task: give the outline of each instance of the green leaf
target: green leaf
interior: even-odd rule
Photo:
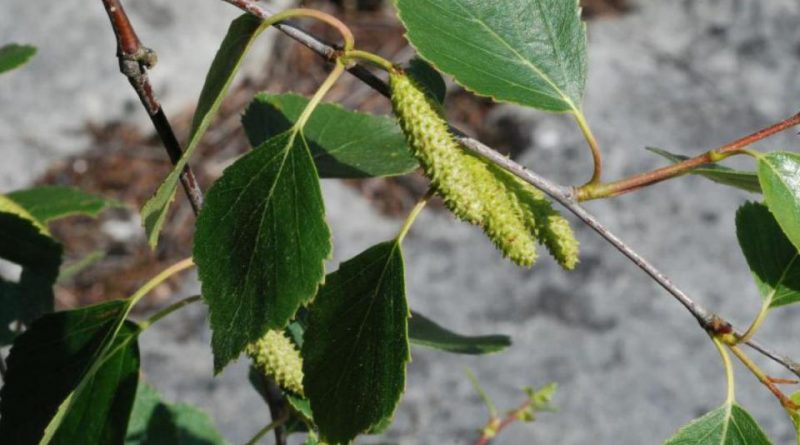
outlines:
[[[408,310],[405,296],[404,269],[401,247],[393,240],[374,246],[342,264],[337,272],[329,274],[311,309],[302,354],[304,358],[305,392],[310,401],[315,420],[324,441],[335,443],[347,443],[357,435],[370,430],[392,416],[405,386],[405,368],[410,358],[407,331]]]
[[[403,134],[393,119],[345,110],[340,105],[324,103],[317,107],[303,129],[320,176],[324,178],[354,178],[402,175],[412,172],[417,166],[417,162],[408,149]],[[252,145],[257,147],[267,140],[290,129],[302,113],[308,103],[308,98],[294,94],[272,95],[260,92],[252,101],[242,119],[245,130]]]
[[[44,314],[52,311],[54,298],[52,287],[58,276],[62,253],[62,246],[43,233],[29,220],[14,214],[0,212],[0,257],[21,267],[22,271],[18,282],[7,282],[0,279],[0,342],[0,346],[9,344],[17,333],[9,329],[12,324],[27,324]]]
[[[587,67],[585,26],[580,19],[580,9],[577,0],[521,0],[489,1],[463,0],[396,0],[399,16],[407,30],[406,37],[422,57],[433,64],[439,70],[453,76],[458,83],[480,95],[490,96],[497,100],[510,102],[556,112],[579,112],[585,85]]]
[[[691,422],[683,427],[673,436],[663,444],[667,445],[771,445],[772,443],[755,420],[742,407],[735,403],[727,403],[722,406]]]
[[[758,177],[755,172],[739,171],[715,164],[708,164],[686,172],[689,174],[697,174],[717,183],[741,189],[750,192],[757,193],[761,193],[761,187],[759,183]],[[658,148],[650,147],[646,147],[647,150],[666,158],[674,163],[677,163],[689,159],[689,157],[675,154],[669,152]]]
[[[767,207],[758,203],[747,203],[738,209],[736,217],[737,235],[741,247],[763,299],[771,307],[776,307],[800,301],[800,256],[797,249],[788,239]]]
[[[198,101],[198,105],[193,118],[189,141],[183,155],[151,199],[147,201],[141,210],[142,218],[150,246],[155,247],[169,207],[175,196],[179,177],[216,114],[229,87],[249,47],[267,25],[252,15],[244,14],[232,22],[211,65]]]
[[[74,215],[82,215],[94,217],[106,209],[125,206],[120,202],[85,192],[73,187],[51,186],[44,186],[12,192],[6,196],[24,208],[38,221],[45,224],[51,221]]]
[[[136,398],[132,411],[124,445],[166,444],[179,445],[221,445],[227,443],[217,430],[211,417],[206,413],[195,407],[184,404],[170,404],[163,402],[158,392],[150,385],[140,384],[136,394]]]
[[[202,294],[209,306],[215,369],[216,373],[242,352],[246,345],[260,338],[267,330],[284,328],[301,305],[311,300],[324,276],[323,262],[331,252],[330,233],[325,220],[320,184],[302,131],[290,130],[267,141],[229,167],[208,192],[205,206],[198,217],[194,248],[194,257],[202,284]]]
[[[766,203],[780,226],[791,242],[800,250],[800,154],[788,152],[772,152],[758,158],[758,175],[763,191]]]
[[[435,68],[425,61],[417,56],[416,56],[409,61],[409,65],[406,69],[406,73],[425,89],[429,96],[433,98],[436,103],[443,104],[447,93],[447,87],[445,82],[441,75]]]
[[[50,237],[50,233],[47,227],[27,210],[16,202],[5,195],[0,194],[0,212],[13,214],[31,222],[38,230],[41,233]]]
[[[408,326],[410,340],[413,344],[454,353],[478,355],[501,351],[511,345],[510,337],[503,335],[471,336],[466,336],[452,332],[441,326],[419,313],[412,311]]]
[[[28,62],[36,53],[37,49],[35,47],[29,45],[9,44],[0,47],[0,74],[19,67]]]
[[[124,301],[113,301],[74,310],[48,314],[34,322],[29,329],[16,340],[8,358],[8,370],[0,396],[0,443],[17,444],[38,444],[45,429],[66,399],[71,396],[72,400],[50,442],[56,444],[118,444],[123,441],[137,386],[139,370],[139,352],[135,339],[139,328],[131,322],[124,324],[103,362],[91,375],[87,375],[103,346],[109,333],[116,327],[118,318],[127,305]]]

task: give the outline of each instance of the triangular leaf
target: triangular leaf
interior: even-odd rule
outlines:
[[[136,393],[136,398],[132,411],[125,441],[125,445],[169,444],[174,445],[222,445],[227,443],[216,429],[213,421],[208,414],[190,405],[182,404],[171,404],[163,402],[158,392],[151,386],[141,383]]]
[[[748,203],[739,208],[736,216],[737,236],[741,247],[763,299],[771,308],[793,303],[800,300],[800,256],[797,249],[788,239],[767,207],[757,203]]]
[[[791,242],[800,250],[800,154],[788,152],[773,152],[758,158],[758,174],[766,203],[780,226]]]
[[[453,76],[457,82],[480,95],[490,96],[496,99],[556,112],[576,112],[580,109],[586,78],[586,38],[585,27],[580,18],[580,8],[577,0],[524,0],[484,1],[455,0],[445,2],[438,0],[396,0],[399,16],[407,30],[406,36],[422,57],[444,72]]]
[[[141,210],[142,219],[151,247],[156,245],[170,204],[174,198],[180,175],[214,117],[249,47],[265,27],[261,20],[249,14],[244,14],[232,22],[211,65],[204,84],[193,119],[189,142],[182,156],[151,199],[147,201]]]
[[[315,421],[324,440],[333,443],[347,443],[357,435],[368,431],[391,417],[404,389],[406,365],[409,359],[407,328],[408,311],[405,294],[403,258],[400,245],[394,241],[376,245],[342,264],[339,270],[329,275],[310,311],[309,326],[305,333],[303,351],[306,395],[310,401]]]
[[[31,221],[14,214],[0,212],[0,258],[16,264],[23,268],[18,282],[5,282],[0,278],[0,330],[0,346],[10,343],[15,334],[9,327],[17,323],[27,324],[40,316],[53,310],[53,285],[58,276],[62,253],[62,247],[50,237],[42,233]]]
[[[8,44],[0,47],[0,73],[3,73],[19,67],[28,62],[35,54],[37,50],[35,47],[28,45]]]
[[[405,138],[394,120],[387,117],[349,111],[334,103],[322,103],[315,110],[303,128],[303,132],[309,145],[320,176],[324,178],[351,178],[389,176],[407,174],[417,168],[417,162],[407,147]],[[252,145],[256,147],[271,138],[286,131],[296,122],[308,103],[308,98],[294,94],[275,95],[260,93],[252,101],[242,119],[245,130]]]
[[[741,189],[750,192],[757,193],[761,193],[761,187],[759,183],[758,177],[755,172],[739,171],[715,164],[709,164],[690,170],[687,174],[697,174],[703,176],[712,181],[721,184]],[[669,152],[658,148],[650,147],[646,147],[647,150],[666,158],[675,163],[689,159],[689,157],[675,154]]]
[[[290,130],[267,141],[229,167],[208,192],[205,206],[198,217],[194,248],[194,257],[202,284],[202,294],[209,306],[215,367],[216,373],[242,352],[246,345],[260,338],[267,330],[284,328],[301,305],[311,300],[324,276],[323,262],[331,252],[330,233],[326,223],[319,181],[303,132]]]
[[[8,359],[8,370],[3,388],[0,392],[0,444],[37,444],[42,437],[45,429],[67,397],[72,396],[72,402],[60,421],[50,443],[59,444],[118,444],[123,441],[137,386],[139,370],[139,353],[135,338],[139,328],[131,322],[124,324],[103,362],[90,377],[86,375],[106,341],[106,337],[115,327],[126,306],[125,301],[112,301],[80,309],[49,314],[39,319],[15,341]],[[84,379],[80,392],[74,393]]]
[[[503,335],[471,336],[465,336],[450,331],[419,313],[412,311],[408,326],[410,340],[413,344],[454,353],[465,354],[484,354],[501,351],[511,345],[510,337]]]
[[[735,403],[727,403],[722,406],[691,422],[680,429],[676,434],[666,441],[663,445],[771,445],[772,443],[755,420],[742,407]]]
[[[124,206],[119,202],[85,192],[73,187],[51,186],[44,186],[11,192],[6,196],[27,210],[35,218],[42,223],[47,223],[54,220],[73,215],[82,215],[95,217],[105,209]]]

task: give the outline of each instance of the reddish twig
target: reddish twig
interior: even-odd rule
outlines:
[[[532,404],[532,400],[528,400],[516,409],[510,412],[501,420],[498,418],[494,418],[490,419],[480,436],[474,443],[473,445],[488,445],[497,434],[507,427],[520,419],[524,411],[528,410]]]
[[[581,187],[576,191],[576,196],[579,201],[583,201],[617,196],[682,175],[698,167],[719,161],[746,148],[754,143],[792,127],[800,125],[800,112],[778,123],[774,124],[741,138],[695,157],[668,166],[609,183],[591,184]]]
[[[150,118],[173,164],[177,163],[183,152],[166,115],[154,94],[148,77],[147,70],[155,65],[157,58],[155,52],[142,45],[119,0],[101,0],[108,14],[117,42],[117,56],[119,60],[120,70],[128,79],[138,96]],[[188,164],[179,177],[181,182],[195,214],[198,213],[203,204],[203,194]]]

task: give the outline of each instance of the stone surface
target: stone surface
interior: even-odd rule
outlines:
[[[52,159],[79,152],[87,148],[88,138],[83,129],[87,122],[101,123],[119,119],[147,124],[148,119],[126,79],[119,73],[115,43],[107,15],[100,1],[67,0],[43,5],[21,0],[7,0],[0,7],[0,45],[12,42],[32,44],[38,48],[38,54],[26,68],[4,74],[0,80],[0,151],[0,189],[5,190],[19,186],[42,172]],[[124,3],[129,16],[144,44],[157,52],[160,60],[150,76],[157,95],[167,113],[176,112],[197,99],[209,66],[230,21],[240,14],[237,9],[218,0],[184,3],[165,0],[138,0]],[[258,61],[263,61],[270,48],[269,37],[256,45],[244,69],[253,69]],[[277,0],[268,3],[280,8],[291,0]]]
[[[478,229],[456,222],[448,215],[424,213],[405,240],[410,306],[455,330],[470,333],[500,332],[512,335],[515,343],[508,351],[487,358],[461,357],[416,348],[409,370],[408,390],[387,440],[407,444],[470,444],[486,415],[462,371],[469,366],[502,409],[520,403],[522,386],[559,382],[558,413],[542,415],[536,424],[512,427],[494,442],[498,444],[658,444],[682,424],[723,402],[724,382],[716,350],[686,311],[632,265],[585,227],[576,226],[584,254],[576,272],[564,273],[545,255],[531,271],[504,262]],[[704,0],[669,2],[639,0],[632,13],[620,19],[594,21],[590,26],[590,71],[585,110],[606,155],[606,177],[614,178],[662,165],[663,161],[642,149],[649,144],[685,154],[697,154],[796,112],[800,30],[800,4],[795,0]],[[65,29],[58,49],[52,43],[52,31],[76,14],[73,1],[50,6],[61,13],[34,28],[32,8],[21,2],[4,5],[0,38],[31,41],[52,57],[41,57],[24,72],[0,78],[0,130],[2,187],[26,182],[49,161],[81,146],[64,144],[65,129],[78,128],[84,120],[124,115],[124,103],[131,100],[110,54],[109,29],[99,7],[85,26]],[[624,197],[587,205],[605,224],[650,259],[693,297],[743,327],[759,307],[758,296],[735,241],[733,216],[742,201],[759,198],[689,176]],[[265,406],[247,385],[244,360],[213,379],[204,310],[199,306],[175,315],[143,336],[144,374],[170,399],[195,403],[211,412],[230,441],[240,444],[267,422]],[[563,183],[580,183],[588,177],[589,157],[575,126],[568,118],[505,106],[494,109],[493,120],[510,115],[530,131],[532,146],[520,161]],[[325,196],[336,245],[332,266],[391,236],[401,223],[381,217],[342,183],[325,181]],[[776,401],[742,368],[737,366],[738,400],[760,420],[777,444],[793,442],[791,426]],[[800,308],[788,307],[772,313],[759,337],[782,352],[800,358]],[[212,50],[233,14],[225,5],[200,3],[187,13]],[[167,13],[148,13],[171,3],[152,0],[137,5],[137,19],[151,27],[144,34],[177,35]],[[789,132],[758,145],[765,149],[796,149],[797,133]],[[767,372],[784,375],[775,364],[758,359]],[[203,72],[211,55],[191,57]],[[33,123],[46,111],[53,111],[46,126]],[[89,56],[81,52],[89,45],[106,48]],[[156,48],[168,52],[171,43],[162,40]],[[360,443],[379,443],[379,438],[366,438]],[[213,32],[198,23],[213,22]],[[196,282],[185,293],[197,292]],[[179,81],[199,81],[189,75]]]

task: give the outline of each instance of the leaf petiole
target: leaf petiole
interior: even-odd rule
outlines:
[[[396,238],[398,244],[402,243],[403,240],[410,228],[414,222],[434,193],[434,189],[430,188],[423,197],[422,197],[411,211],[404,222]]]

